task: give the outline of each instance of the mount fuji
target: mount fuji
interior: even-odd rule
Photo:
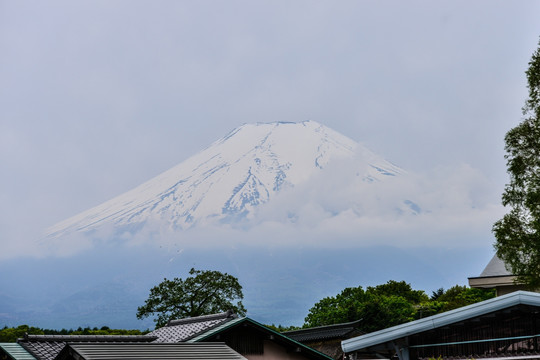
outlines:
[[[353,174],[356,186],[367,186],[371,183],[383,182],[389,178],[402,176],[404,171],[351,139],[313,120],[297,123],[282,122],[249,124],[242,125],[197,154],[141,185],[119,196],[57,224],[46,230],[47,237],[58,237],[75,232],[90,232],[106,225],[118,228],[136,228],[151,220],[161,220],[170,228],[183,230],[208,224],[231,224],[252,219],[262,205],[270,202],[279,194],[307,183],[334,163],[340,163],[350,170],[347,175]],[[405,202],[413,211],[417,204]]]
[[[481,189],[467,171],[450,176],[425,176],[401,169],[352,139],[314,121],[296,123],[263,123],[242,125],[195,155],[130,191],[52,226],[36,245],[43,255],[21,267],[19,259],[0,264],[0,274],[18,268],[16,282],[10,277],[0,277],[0,307],[14,311],[0,313],[0,324],[14,325],[28,323],[44,327],[108,326],[145,329],[153,324],[135,318],[137,307],[144,302],[150,288],[164,278],[182,277],[190,268],[211,269],[234,274],[245,289],[245,303],[251,317],[267,324],[301,325],[309,308],[322,298],[337,293],[345,287],[378,285],[392,279],[410,281],[415,288],[428,290],[452,286],[474,273],[479,251],[470,251],[475,238],[481,238],[483,225],[492,219],[490,204],[476,199]],[[467,265],[455,268],[456,259]]]

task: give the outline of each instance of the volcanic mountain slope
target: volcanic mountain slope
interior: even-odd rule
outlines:
[[[362,163],[361,170],[355,174],[367,183],[399,175],[404,171],[349,138],[314,121],[298,123],[259,123],[240,126],[202,151],[176,166],[128,192],[55,225],[47,230],[47,235],[55,237],[76,231],[91,231],[105,224],[117,226],[135,226],[151,219],[160,219],[176,229],[185,229],[211,222],[223,222],[230,223],[252,217],[258,205],[269,202],[279,192],[307,182],[331,162],[336,160],[351,161],[351,167]]]

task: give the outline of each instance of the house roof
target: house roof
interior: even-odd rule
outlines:
[[[199,334],[235,319],[237,317],[232,311],[223,312],[223,313],[188,318],[176,320],[171,320],[166,326],[156,329],[147,335],[158,337],[154,342],[161,343],[171,343],[182,342],[190,339]]]
[[[523,291],[517,291],[512,293],[456,309],[429,317],[399,325],[342,341],[342,350],[347,353],[364,349],[392,341],[425,331],[434,329],[504,309],[521,304],[525,305],[540,306],[540,294]]]
[[[16,342],[37,359],[42,360],[53,360],[65,346],[69,342],[98,342],[102,343],[121,342],[128,342],[132,343],[137,342],[150,342],[156,340],[156,337],[145,335],[59,335],[30,335],[26,334],[24,338],[16,340],[18,341]]]
[[[497,276],[512,276],[512,273],[508,270],[507,269],[505,264],[501,259],[496,256],[498,255],[494,255],[493,257],[487,265],[480,275],[480,277]]]
[[[188,343],[202,342],[228,330],[240,326],[251,326],[255,328],[259,331],[268,335],[270,339],[282,345],[290,348],[293,347],[298,351],[309,354],[314,357],[324,360],[332,359],[332,358],[301,343],[267,327],[247,317],[237,318],[222,324],[212,329],[210,329],[189,340]]]
[[[283,334],[290,338],[300,342],[327,340],[341,338],[345,337],[352,332],[357,329],[359,324],[360,324],[361,320],[351,322],[317,327],[302,329],[284,332]]]
[[[200,343],[196,344],[178,343],[173,344],[155,343],[112,343],[69,343],[56,358],[56,360],[67,360],[71,359],[86,360],[153,360],[157,359],[164,360],[245,360],[247,359],[223,343]]]
[[[0,343],[0,349],[4,351],[12,360],[36,360],[34,356],[33,356],[27,351],[19,344],[15,343]]]

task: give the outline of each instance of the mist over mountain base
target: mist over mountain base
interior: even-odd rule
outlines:
[[[337,295],[344,287],[377,285],[392,280],[410,282],[415,289],[425,290],[428,294],[441,287],[447,288],[456,284],[465,285],[469,276],[477,276],[493,254],[486,247],[449,249],[440,247],[410,247],[405,249],[391,246],[376,246],[340,249],[303,246],[276,247],[270,246],[217,247],[202,249],[178,249],[147,245],[133,246],[111,242],[65,258],[56,257],[4,260],[0,262],[0,274],[14,274],[0,277],[0,326],[15,326],[23,324],[52,329],[108,326],[112,328],[139,329],[153,329],[154,325],[151,319],[136,320],[136,307],[143,304],[149,293],[149,289],[165,278],[185,277],[191,267],[227,272],[237,277],[244,288],[245,302],[249,317],[266,324],[301,325],[310,308],[323,297]],[[468,264],[456,267],[459,258],[459,264]]]
[[[498,194],[482,173],[466,164],[439,168],[420,174],[403,170],[355,141],[315,122],[307,121],[298,123],[247,124],[235,129],[200,152],[137,187],[52,226],[41,235],[13,236],[19,241],[0,251],[0,326],[25,324],[46,328],[98,327],[152,329],[154,325],[152,319],[136,320],[137,307],[143,305],[150,289],[165,278],[186,277],[190,268],[227,272],[237,277],[244,288],[244,303],[251,318],[266,324],[302,325],[310,308],[322,298],[335,295],[346,287],[379,285],[391,280],[410,282],[415,289],[430,291],[467,283],[467,277],[478,275],[491,257],[491,226],[503,213]]]

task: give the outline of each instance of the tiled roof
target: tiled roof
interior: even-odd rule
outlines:
[[[27,351],[20,345],[15,343],[0,343],[0,349],[4,351],[11,359],[16,360],[35,360],[35,358]]]
[[[246,360],[243,356],[236,352],[226,345],[222,343],[205,343],[189,344],[185,343],[175,344],[153,343],[85,343],[77,344],[71,343],[58,355],[57,360],[68,360],[72,359],[91,360],[153,360],[157,359],[170,360]]]
[[[131,342],[150,342],[155,340],[157,338],[146,335],[62,335],[25,335],[24,339],[18,339],[17,342],[37,359],[40,360],[53,360],[65,346],[69,342]]]
[[[236,318],[235,314],[229,311],[223,313],[175,320],[169,321],[166,327],[159,328],[148,334],[148,335],[157,337],[156,343],[171,343],[182,342],[190,339],[199,334],[207,331],[232,320]]]
[[[58,341],[36,342],[23,342],[18,343],[23,347],[29,352],[36,358],[42,360],[53,360],[63,348],[67,343],[64,341]]]
[[[284,332],[283,334],[297,341],[301,342],[316,341],[334,339],[338,338],[341,339],[345,337],[349,334],[356,330],[361,321],[360,319],[359,321],[330,325],[290,331]]]

